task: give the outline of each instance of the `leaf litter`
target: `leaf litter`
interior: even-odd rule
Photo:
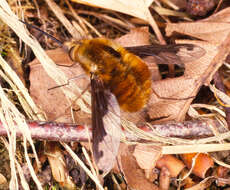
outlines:
[[[187,116],[187,112],[195,96],[203,85],[209,85],[215,73],[223,64],[229,52],[229,35],[228,26],[229,11],[227,7],[206,19],[185,23],[166,23],[166,34],[169,36],[176,32],[185,35],[194,37],[204,41],[186,40],[178,40],[177,43],[186,43],[198,45],[204,49],[206,53],[203,57],[190,63],[184,64],[185,72],[181,77],[171,78],[161,80],[159,70],[156,69],[155,73],[157,80],[153,82],[152,89],[156,94],[152,93],[148,106],[147,113],[150,120],[154,120],[159,119],[155,123],[178,121],[184,121]],[[81,118],[81,121],[90,122],[89,93],[84,93],[81,98],[77,100],[75,107],[72,104],[87,84],[88,81],[83,77],[80,81],[74,81],[62,88],[46,91],[51,87],[64,84],[71,78],[83,72],[77,64],[72,68],[57,67],[45,54],[45,53],[35,41],[29,37],[25,31],[22,23],[18,22],[17,17],[13,14],[5,1],[1,1],[0,18],[18,34],[22,40],[27,42],[31,47],[42,66],[35,61],[31,63],[30,84],[30,94],[33,99],[32,102],[25,91],[25,96],[18,95],[24,104],[22,105],[31,105],[24,108],[26,113],[41,113],[41,109],[45,114],[44,118],[41,114],[39,119],[45,118],[51,120],[58,118],[61,122],[72,122],[71,116],[72,112],[68,109],[72,105],[72,110],[81,108],[81,111],[75,119]],[[122,154],[117,155],[121,157],[122,171],[125,175],[128,186],[139,189],[143,188],[148,189],[159,188],[151,183],[146,182],[145,173],[140,168],[140,166],[135,160],[139,158],[133,158],[132,151],[128,146],[122,143],[125,148]],[[119,11],[143,19],[149,23],[157,34],[159,41],[164,44],[163,38],[160,33],[155,22],[148,9],[153,1],[137,1],[133,4],[135,8],[140,2],[143,9],[138,9],[138,12],[129,12],[126,5],[119,4],[119,1],[107,1],[109,6],[98,4],[95,6]],[[61,21],[68,31],[77,38],[78,32],[74,31],[75,25],[64,19],[65,17],[61,10],[57,9],[52,1],[47,1],[48,5],[54,10],[56,10],[55,14]],[[198,147],[199,143],[191,141],[196,146],[186,146],[186,140],[174,139],[175,148],[180,145],[185,146],[179,151],[184,154],[188,148],[192,151],[204,152],[213,150],[200,147],[194,150],[194,147]],[[51,50],[49,56],[53,59],[55,59],[55,63],[64,63],[68,62],[68,56],[60,50]],[[224,149],[229,150],[228,145],[225,141],[226,137],[222,134],[216,134],[223,144],[216,143],[212,138],[202,140],[206,143],[213,143],[212,146],[219,145]],[[154,167],[154,162],[158,160],[158,154],[167,154],[166,148],[163,144],[167,145],[168,140],[161,140],[163,150],[158,150],[158,153],[153,160],[153,165],[141,167],[151,171]],[[11,185],[18,183],[15,173],[11,173],[13,177]],[[134,175],[141,175],[140,181],[133,181]],[[37,120],[36,115],[28,114],[28,118]],[[12,82],[17,88],[25,90],[21,87],[16,82]],[[131,117],[130,121],[139,122],[142,118],[135,120]],[[39,105],[40,110],[34,105],[33,100]],[[195,185],[203,189],[202,183]],[[16,163],[15,159],[11,157],[12,164]],[[80,20],[86,24],[82,16]],[[172,98],[167,100],[161,97]],[[145,182],[147,186],[140,185]],[[34,174],[33,176],[38,185],[40,183],[36,181]],[[225,98],[219,98],[225,102]],[[167,147],[173,150],[173,146]],[[11,156],[16,155],[12,151]],[[52,80],[58,79],[57,83]],[[11,120],[7,116],[6,120]],[[12,126],[13,122],[8,122]],[[15,115],[12,120],[15,121]],[[130,172],[132,169],[135,173]],[[148,43],[148,39],[144,41]],[[129,163],[133,163],[132,167]],[[69,112],[66,115],[65,111]],[[112,2],[114,6],[111,7]],[[13,143],[13,141],[8,142]]]

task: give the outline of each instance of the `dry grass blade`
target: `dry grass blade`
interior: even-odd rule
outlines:
[[[62,145],[73,158],[84,170],[87,174],[95,183],[100,190],[104,190],[97,177],[92,174],[91,172],[85,165],[78,157],[71,149],[67,144],[63,143],[61,143]]]
[[[10,81],[9,80],[9,84],[12,84],[11,86],[12,86],[16,93],[16,95],[18,90],[15,88],[15,85],[13,85],[13,82],[19,87],[19,89],[23,89],[22,91],[26,98],[26,100],[30,99],[29,100],[31,104],[29,105],[34,105],[34,108],[36,108],[35,104],[34,103],[30,97],[28,93],[23,84],[15,73],[4,60],[0,55],[0,63],[5,70],[8,74],[14,80],[12,81],[14,82]],[[35,156],[37,163],[39,163],[38,158],[37,159],[35,148],[33,144],[32,139],[30,135],[28,127],[24,121],[19,120],[18,123],[23,129],[24,133],[23,133],[24,135],[30,143],[32,147],[35,154]],[[15,111],[16,116],[19,118],[21,117],[18,110],[12,105],[11,106]],[[24,101],[24,98],[22,97],[20,98],[20,94],[18,95],[19,99],[23,99]]]
[[[26,180],[24,174],[22,167],[20,165],[17,160],[15,160],[18,172],[20,178],[20,182],[21,184],[24,189],[25,190],[29,190],[29,188],[30,190],[29,185]]]
[[[4,93],[2,88],[0,88],[0,96],[2,107],[2,111],[0,112],[0,116],[1,120],[4,124],[4,126],[8,127],[9,145],[9,153],[11,164],[11,169],[15,177],[11,179],[16,182],[11,181],[13,182],[11,184],[15,186],[17,183],[17,179],[15,171],[16,166],[15,163],[15,159],[16,139],[16,135],[15,122],[19,127],[21,131],[22,129],[24,143],[25,157],[30,170],[32,176],[37,185],[38,189],[42,189],[41,185],[39,181],[36,176],[30,161],[27,151],[27,140],[29,141],[32,147],[36,160],[39,166],[39,164],[38,157],[37,157],[34,145],[32,141],[28,127],[23,117],[12,103],[7,98],[5,94]],[[15,189],[17,188],[12,188]]]
[[[91,6],[99,7],[103,8],[120,12],[137,17],[142,19],[148,21],[148,19],[146,13],[148,7],[152,4],[153,0],[143,0],[145,1],[139,0],[135,0],[131,2],[112,0],[103,1],[99,0],[89,1],[91,0],[71,0],[74,2],[85,4]],[[138,6],[138,10],[137,8]]]
[[[60,8],[54,1],[50,0],[46,0],[47,3],[52,11],[54,12],[57,17],[62,23],[74,38],[76,40],[80,40],[81,38],[80,34],[79,33],[75,28],[64,15],[61,9]]]
[[[1,139],[3,142],[6,148],[8,149],[10,161],[11,173],[11,177],[9,187],[12,189],[18,189],[18,184],[16,171],[15,162],[14,163],[15,159],[15,152],[14,148],[12,144],[12,141],[9,141],[9,144],[5,138],[1,138]],[[0,114],[0,118],[2,119],[2,114]]]
[[[155,11],[160,15],[169,16],[174,16],[181,17],[185,20],[190,21],[192,20],[188,17],[188,15],[182,12],[175,11],[161,7],[153,5],[154,6],[152,6]]]
[[[206,178],[196,185],[193,186],[189,188],[186,188],[186,190],[204,190],[208,188],[215,179],[216,181],[215,177],[211,176]]]
[[[34,119],[38,119],[43,120],[44,118],[45,117],[40,114],[35,114],[40,112],[39,108],[37,108],[37,107],[32,99],[29,94],[27,89],[26,89],[24,85],[17,75],[4,59],[0,56],[0,64],[5,73],[4,73],[0,71],[0,75],[5,79],[17,95],[20,102],[22,106],[27,114],[29,118]]]
[[[221,105],[225,107],[230,107],[230,97],[226,94],[223,92],[219,90],[214,86],[213,85],[209,85],[210,89],[214,94],[217,99],[217,100],[219,103]],[[222,101],[224,102],[221,102]]]
[[[207,109],[212,112],[216,112],[222,116],[224,117],[226,116],[225,112],[216,106],[212,105],[204,104],[192,104],[190,108],[192,109],[193,108],[203,108]],[[202,115],[198,114],[197,113],[198,118],[200,115],[202,118]],[[196,117],[194,114],[193,116],[191,115],[192,117],[196,118]],[[212,114],[211,114],[212,116],[214,115]]]
[[[156,23],[149,10],[149,6],[152,4],[153,0],[135,0],[131,2],[127,1],[121,1],[111,0],[103,1],[97,0],[93,1],[85,0],[72,0],[72,1],[92,6],[103,8],[116,11],[130,15],[134,16],[135,17],[140,18],[146,21],[150,24],[157,36],[157,37],[162,44],[166,44],[165,43],[164,39]],[[138,10],[137,8],[138,6]]]
[[[79,23],[78,25],[75,21],[73,23],[74,27],[78,30],[81,36],[86,36],[86,35],[84,34],[88,34],[87,36],[90,37],[92,38],[92,37],[89,33],[89,30],[88,32],[85,22],[84,24],[85,19],[80,17],[76,12],[70,3],[69,0],[65,0],[65,1],[69,8],[75,18]]]
[[[217,163],[219,165],[227,168],[230,169],[230,165],[223,162],[219,160],[218,160],[214,157],[212,157],[215,163]]]
[[[163,146],[162,149],[162,154],[182,154],[187,153],[204,152],[214,152],[219,151],[230,150],[230,143],[216,144],[217,143],[211,144],[205,144],[197,143],[199,144],[191,145],[186,145],[168,146]]]
[[[5,1],[0,1],[0,6],[2,6],[2,8],[0,8],[0,17],[7,25],[11,27],[14,31],[26,44],[30,46],[38,59],[42,64],[45,70],[52,79],[56,81],[59,85],[65,84],[68,80],[64,73],[60,70],[54,62],[49,58],[36,40],[31,38],[28,34],[27,30],[25,30],[24,25],[20,22],[19,21],[16,15],[11,11],[9,7]],[[81,91],[76,85],[69,84],[68,87],[62,88],[61,89],[64,93],[66,97],[73,100],[76,99],[76,95],[72,93],[72,90],[74,90],[78,92],[82,92]],[[4,10],[4,9],[8,8],[8,11]],[[82,95],[83,99],[86,96]]]
[[[93,164],[91,160],[90,161],[90,156],[89,155],[84,147],[82,147],[82,151],[86,159],[89,164],[91,171],[94,176],[97,176],[97,173],[93,166]]]
[[[3,9],[4,4],[2,4],[3,2],[2,0],[0,5],[2,6],[0,9],[0,17],[7,25],[11,27],[18,36],[27,44],[32,48],[37,56],[40,60],[41,62],[45,64],[46,61],[49,62],[49,67],[52,67],[50,68],[46,68],[51,70],[53,66],[55,68],[55,64],[47,57],[42,49],[36,40],[32,39],[29,35],[27,31],[24,26],[24,24],[20,22],[18,18],[11,10],[8,12],[7,13],[4,7]],[[52,66],[50,66],[51,64]],[[64,79],[63,81],[65,81]]]

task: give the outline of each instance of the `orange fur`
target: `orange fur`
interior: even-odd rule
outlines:
[[[104,38],[94,38],[96,39],[84,40],[79,44],[76,44],[71,48],[70,53],[70,57],[75,61],[79,63],[85,71],[87,73],[93,73],[99,76],[104,83],[105,87],[109,89],[116,97],[121,108],[125,111],[131,112],[135,112],[141,109],[147,102],[149,98],[151,90],[150,72],[147,65],[137,56],[129,52],[124,48],[112,41]]]

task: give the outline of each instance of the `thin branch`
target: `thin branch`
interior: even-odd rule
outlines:
[[[92,137],[92,131],[90,126],[88,131],[87,126],[85,126],[74,124],[60,123],[52,122],[32,121],[28,121],[28,125],[33,139],[41,140],[58,141],[68,142],[75,141],[88,141],[88,136]],[[183,123],[176,123],[159,125],[143,126],[139,128],[144,131],[154,135],[158,134],[157,135],[165,137],[191,138],[199,138],[211,136],[214,136],[212,131],[210,127],[210,122],[202,121],[188,121]],[[140,140],[134,135],[125,131],[124,132],[127,140],[132,141],[136,141]],[[219,133],[228,132],[223,126],[217,124],[219,123],[215,121],[214,122]],[[0,121],[0,136],[6,136],[7,132],[1,121]],[[17,126],[16,129],[17,129],[16,133],[19,137],[23,135],[18,128],[21,126]]]

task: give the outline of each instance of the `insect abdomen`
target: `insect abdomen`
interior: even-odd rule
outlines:
[[[109,84],[111,92],[115,95],[117,99],[120,106],[124,111],[135,112],[141,109],[147,102],[149,98],[151,90],[150,73],[148,68],[146,64],[138,57],[128,52],[123,48],[119,50],[117,50],[121,53],[122,57],[122,61],[124,65],[123,72],[119,72],[119,74],[113,78],[116,80],[111,80]]]

